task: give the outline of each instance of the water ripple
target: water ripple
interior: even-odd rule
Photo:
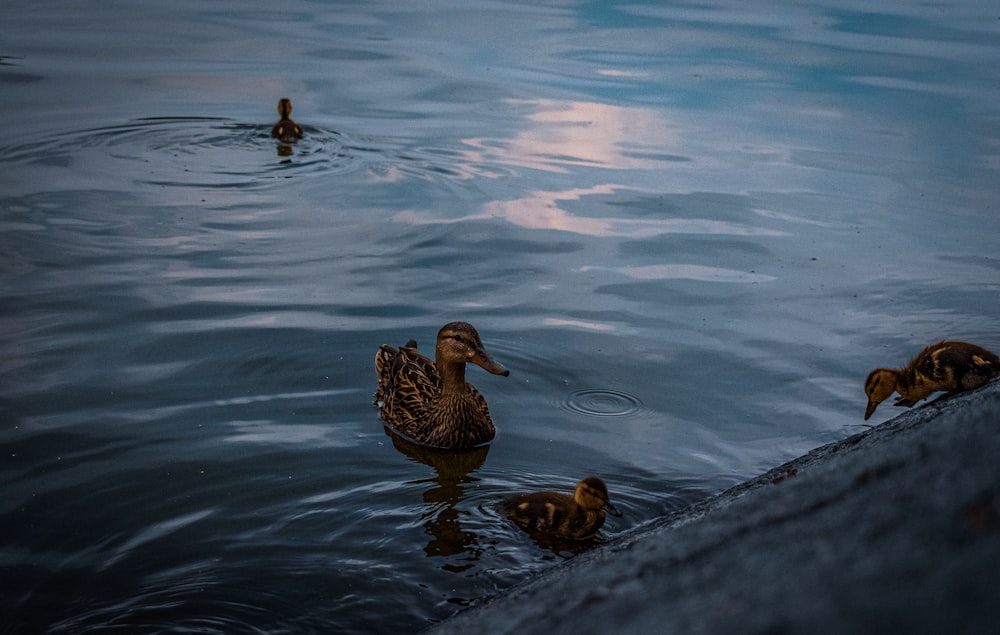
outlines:
[[[349,171],[355,167],[349,141],[339,132],[304,125],[305,137],[293,146],[284,146],[270,139],[270,125],[241,123],[225,118],[193,117],[153,117],[133,120],[125,124],[58,133],[51,136],[0,148],[0,163],[59,168],[73,167],[75,171],[96,172],[101,175],[123,176],[135,182],[160,186],[243,187],[262,186],[273,180],[290,176],[288,170],[294,169],[296,175],[315,175]]]
[[[609,389],[585,389],[572,392],[562,404],[567,410],[581,414],[596,416],[626,416],[636,413],[644,407],[642,401],[637,397],[626,392]]]

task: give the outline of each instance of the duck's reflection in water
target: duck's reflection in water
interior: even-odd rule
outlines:
[[[450,560],[441,567],[447,571],[460,572],[471,568],[482,553],[477,533],[462,528],[460,518],[463,513],[458,507],[465,495],[465,485],[479,481],[472,474],[484,465],[490,446],[486,445],[464,450],[445,450],[417,444],[397,434],[386,426],[385,433],[390,437],[395,448],[413,460],[432,467],[436,474],[433,478],[419,481],[434,484],[423,491],[423,498],[430,508],[424,515],[424,528],[432,538],[423,549],[428,557],[444,557]],[[464,555],[465,564],[456,564],[452,557]]]
[[[541,556],[542,560],[554,561],[558,558],[569,559],[594,547],[604,542],[603,537],[597,536],[584,540],[572,540],[541,533],[531,533],[531,538],[540,548],[551,552],[551,555]]]

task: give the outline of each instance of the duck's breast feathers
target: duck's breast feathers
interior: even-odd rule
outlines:
[[[432,445],[459,449],[479,446],[492,441],[496,433],[485,398],[470,384],[466,383],[466,392],[442,394],[440,399],[435,399],[424,405],[421,424],[428,430],[426,442]]]

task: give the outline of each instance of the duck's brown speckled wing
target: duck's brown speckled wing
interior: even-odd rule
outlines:
[[[441,381],[434,362],[419,352],[415,341],[412,340],[398,349],[383,344],[376,355],[376,369],[378,377],[378,387],[376,395],[376,404],[380,406],[380,415],[385,422],[406,436],[416,439],[420,438],[416,431],[420,426],[420,422],[427,420],[427,403],[441,393]]]

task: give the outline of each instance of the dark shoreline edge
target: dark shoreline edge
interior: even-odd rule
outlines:
[[[690,507],[643,526],[465,610],[428,630],[435,635],[562,633],[884,633],[993,633],[1000,623],[1000,380],[980,389],[903,413],[876,427],[822,447]]]

